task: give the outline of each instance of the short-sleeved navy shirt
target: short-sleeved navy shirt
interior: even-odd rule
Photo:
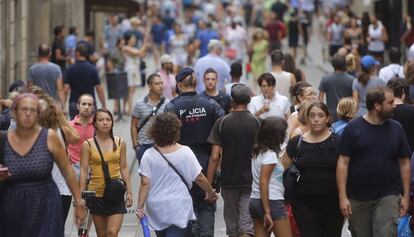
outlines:
[[[211,150],[211,145],[207,143],[207,140],[211,130],[216,120],[224,115],[224,112],[220,106],[214,100],[205,98],[199,95],[195,92],[186,92],[175,98],[165,106],[164,112],[174,112],[182,122],[180,143],[190,147],[196,155],[203,169],[206,170],[208,165],[208,160]],[[207,155],[205,159],[200,156]]]
[[[87,93],[92,95],[95,99],[95,94],[94,89],[96,85],[100,84],[100,82],[97,70],[94,65],[91,64],[87,61],[78,61],[68,68],[65,72],[64,80],[64,84],[69,84],[71,91],[70,95],[69,102],[77,102],[79,97],[83,94]]]
[[[222,91],[219,91],[218,95],[214,96],[209,96],[205,91],[200,94],[200,95],[208,99],[212,99],[216,101],[222,108],[225,112],[227,114],[229,113],[231,106],[231,98],[229,95]]]
[[[345,129],[343,133],[340,146],[338,150],[339,154],[350,157],[350,161],[348,169],[347,192],[348,190],[348,197],[362,201],[367,200],[375,200],[388,195],[402,193],[402,185],[400,172],[399,159],[410,157],[410,149],[404,132],[400,124],[396,121],[392,119],[387,119],[382,125],[376,125],[369,123],[364,117],[359,117],[350,122]]]
[[[94,54],[95,54],[95,48],[93,44],[88,42],[84,40],[80,40],[77,45],[83,44],[87,47],[88,51],[88,56],[89,54],[88,60],[90,60],[90,58],[89,57]]]

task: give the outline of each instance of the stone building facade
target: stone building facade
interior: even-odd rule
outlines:
[[[50,44],[53,40],[53,28],[58,25],[64,25],[67,29],[72,26],[77,27],[78,39],[82,38],[87,27],[95,30],[95,35],[99,37],[103,34],[104,18],[105,14],[122,13],[129,17],[135,14],[139,8],[139,3],[143,4],[142,0],[39,0],[0,0],[0,97],[6,96],[7,87],[13,80],[26,80],[28,68],[36,61],[36,51],[40,43],[46,43]],[[95,42],[98,47],[100,45]]]
[[[53,39],[53,27],[57,25],[65,25],[66,27],[77,26],[79,35],[83,35],[85,22],[84,19],[84,0],[0,0],[0,94],[3,98],[6,94],[7,87],[12,81],[20,79],[25,81],[27,77],[27,70],[36,60],[36,52],[37,48],[40,43],[51,43]]]

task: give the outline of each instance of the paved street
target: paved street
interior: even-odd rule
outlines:
[[[128,214],[124,218],[123,224],[119,236],[124,237],[131,237],[142,236],[142,230],[133,212],[136,206],[139,181],[139,178],[136,171],[138,166],[135,160],[130,139],[130,118],[125,116],[123,121],[120,121],[115,124],[115,135],[121,136],[125,138],[127,142],[128,152],[127,150],[128,164],[130,164],[132,189],[134,196],[134,204],[132,208],[128,210]],[[317,89],[320,80],[326,71],[330,71],[331,69],[330,65],[322,60],[321,49],[321,44],[316,36],[312,36],[309,46],[309,53],[310,57],[308,60],[306,65],[298,65],[304,72],[308,81]],[[219,199],[216,215],[215,236],[220,237],[225,236],[225,228],[222,211],[223,207],[222,199]],[[66,225],[66,237],[77,237],[77,231],[73,223],[72,217],[73,215],[71,210]],[[148,74],[154,71],[155,66],[152,60],[148,58],[147,62],[148,68]],[[146,89],[142,88],[139,88],[136,94],[136,98],[142,98],[146,93]],[[90,236],[96,236],[95,231],[92,229]],[[343,237],[348,237],[347,231],[344,231]],[[109,105],[112,106],[112,100]]]

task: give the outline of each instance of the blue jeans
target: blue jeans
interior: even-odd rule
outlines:
[[[155,231],[157,237],[184,237],[186,229],[182,229],[174,225],[172,225],[165,229],[159,231]]]
[[[201,200],[193,197],[193,202],[194,210],[197,220],[193,221],[195,222],[189,227],[197,230],[195,232],[199,233],[198,234],[197,236],[202,237],[213,237],[214,235],[215,214],[216,208],[216,204],[212,204],[205,201],[206,200]],[[188,232],[186,236],[190,236],[188,234]]]
[[[136,159],[137,157],[139,164],[141,161],[142,157],[146,150],[154,146],[154,144],[140,144],[136,149]]]

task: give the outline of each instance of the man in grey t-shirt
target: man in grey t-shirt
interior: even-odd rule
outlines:
[[[345,57],[339,54],[335,54],[332,60],[332,65],[334,69],[333,73],[322,78],[319,87],[319,100],[324,101],[326,93],[326,102],[328,106],[329,110],[335,121],[337,120],[336,108],[339,100],[344,97],[352,97],[352,86],[354,79],[351,75],[346,72],[346,62]]]
[[[152,74],[147,78],[147,83],[149,90],[149,94],[142,99],[143,100],[138,100],[134,106],[131,116],[131,136],[133,147],[136,152],[136,157],[140,163],[140,161],[145,151],[153,146],[153,141],[148,135],[148,130],[152,123],[151,118],[157,114],[162,113],[165,107],[170,101],[162,96],[163,86],[163,82],[159,74]],[[160,104],[159,108],[157,110],[158,104]]]
[[[62,74],[59,66],[49,61],[49,58],[51,54],[49,46],[45,44],[40,44],[38,48],[38,62],[30,67],[28,73],[28,78],[27,85],[30,90],[33,85],[40,87],[44,91],[62,104],[63,98],[63,83]]]

